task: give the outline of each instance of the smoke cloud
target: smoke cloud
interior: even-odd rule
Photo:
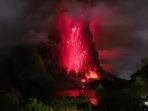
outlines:
[[[109,4],[111,3],[104,1],[95,3],[93,6],[89,7],[79,2],[71,2],[71,3],[68,8],[68,12],[67,14],[74,18],[76,18],[79,16],[83,16],[85,20],[88,20],[92,21],[91,25],[91,29],[93,33],[94,38],[93,38],[97,49],[99,54],[99,59],[101,63],[101,65],[105,70],[113,73],[120,77],[128,79],[130,79],[130,75],[132,74],[142,66],[141,60],[145,57],[148,57],[147,46],[148,41],[147,37],[148,33],[147,27],[148,29],[148,21],[147,23],[148,16],[147,12],[148,10],[147,6],[144,4],[147,4],[147,1],[143,0],[135,0],[137,1],[131,0],[121,0],[118,2]],[[82,13],[85,12],[87,13]]]
[[[148,31],[147,32],[148,25],[147,18],[148,20],[148,15],[147,13],[148,9],[146,5],[148,1],[142,0],[135,0],[137,1],[131,0],[124,0],[126,1],[121,1],[117,4],[113,4],[112,8],[110,8],[111,14],[107,17],[106,21],[102,24],[102,31],[98,34],[96,34],[96,38],[95,39],[98,49],[99,52],[100,50],[100,59],[102,59],[102,65],[108,70],[116,74],[120,77],[128,79],[130,79],[130,75],[134,73],[136,71],[142,66],[141,59],[145,57],[148,57],[148,44],[147,46],[148,41],[147,37]],[[97,35],[101,34],[100,39]]]
[[[92,20],[91,29],[93,33],[95,45],[99,54],[99,59],[102,67],[108,71],[116,74],[120,77],[124,78],[129,79],[131,74],[133,73],[142,66],[141,59],[148,56],[148,27],[148,15],[147,11],[148,11],[147,3],[148,1],[144,0],[121,0],[117,2],[108,2],[107,0],[99,2],[99,0],[95,4],[94,2],[93,6],[86,7],[83,3],[72,1],[63,6],[68,8],[68,14],[74,18],[81,15],[85,18],[83,19]],[[23,43],[26,38],[22,38],[22,32],[27,30],[23,30],[22,26],[24,25],[22,21],[22,17],[24,13],[24,9],[25,1],[21,0],[1,0],[0,3],[0,55],[6,54],[12,50],[15,46]],[[55,22],[51,22],[56,14],[55,7],[51,7],[48,9],[50,5],[46,7],[43,6],[44,10],[48,10],[50,11],[44,14],[44,13],[39,17],[48,18],[47,22],[43,22],[44,26],[44,30],[39,26],[43,33],[36,34],[36,31],[34,37],[32,34],[33,30],[29,32],[27,36],[28,38],[32,37],[33,38],[29,39],[32,43],[37,42],[42,42],[47,40],[47,36],[49,32],[48,28],[53,28]],[[35,1],[33,6],[37,6],[40,4]],[[82,15],[81,10],[85,10],[84,16]],[[41,19],[39,20],[44,21],[45,19]],[[49,15],[49,13],[50,17],[44,17]],[[49,18],[52,19],[50,22]]]
[[[19,45],[17,44],[21,44],[22,30],[23,32],[22,25],[23,27],[22,17],[24,9],[24,1],[20,0],[0,0],[0,55],[3,54],[1,55],[5,54],[4,55],[10,52],[14,46]]]

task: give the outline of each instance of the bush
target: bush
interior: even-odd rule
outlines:
[[[21,108],[21,111],[54,111],[51,107],[46,105],[42,102],[34,98],[33,98],[28,101],[30,102],[27,102],[25,106]]]

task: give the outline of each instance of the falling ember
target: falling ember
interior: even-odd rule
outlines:
[[[59,27],[61,36],[60,45],[60,65],[65,68],[66,68],[68,73],[70,73],[70,71],[74,71],[77,74],[79,74],[83,75],[83,82],[89,79],[97,79],[95,80],[101,79],[95,70],[89,70],[91,67],[91,69],[95,69],[91,63],[91,58],[89,52],[90,54],[88,42],[86,39],[84,29],[84,25],[85,23],[81,17],[76,19],[74,19],[62,13],[62,15],[61,13],[58,20],[59,22]]]

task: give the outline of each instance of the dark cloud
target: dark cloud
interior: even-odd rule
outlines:
[[[22,31],[23,31],[22,27],[23,25],[22,18],[24,10],[24,1],[22,0],[0,0],[0,54],[4,54],[10,52],[14,46],[19,45],[17,44],[21,44]]]
[[[141,60],[145,57],[148,57],[148,20],[147,22],[148,16],[148,12],[147,14],[148,9],[147,5],[148,1],[144,0],[127,0],[123,1],[123,0],[116,4],[112,4],[113,9],[112,7],[110,9],[112,13],[102,25],[102,32],[99,32],[98,36],[96,36],[96,43],[98,47],[98,49],[103,51],[106,52],[106,55],[115,56],[118,58],[114,59],[108,59],[112,57],[107,57],[103,59],[107,59],[106,60],[105,64],[111,64],[112,68],[112,72],[118,74],[118,76],[129,79],[131,74],[132,74],[142,66]],[[113,52],[117,54],[118,55],[110,55],[111,52]],[[101,52],[100,56],[102,57],[104,53],[102,54]],[[116,50],[118,49],[122,49],[122,51]]]

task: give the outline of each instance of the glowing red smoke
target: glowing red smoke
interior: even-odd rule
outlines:
[[[99,79],[99,77],[96,71],[96,68],[92,66],[95,66],[91,64],[91,57],[88,57],[91,55],[89,49],[88,40],[87,42],[83,29],[84,31],[84,25],[85,23],[81,17],[77,18],[74,19],[68,16],[63,13],[64,14],[60,14],[59,19],[59,27],[61,36],[60,45],[60,63],[62,67],[66,68],[68,73],[71,71],[73,71],[77,74],[82,74],[84,75],[86,79]],[[85,82],[84,78],[82,81],[83,82]]]
[[[61,34],[62,32],[61,45],[61,50],[60,54],[61,58],[61,62],[62,66],[67,68],[67,69],[69,73],[72,69],[73,70],[77,73],[81,70],[82,70],[83,65],[85,61],[87,54],[87,50],[84,43],[83,42],[83,37],[82,37],[83,35],[81,34],[83,23],[81,20],[73,20],[72,18],[64,16],[64,14],[60,16],[61,23],[59,24],[63,25],[60,27],[63,28]]]

